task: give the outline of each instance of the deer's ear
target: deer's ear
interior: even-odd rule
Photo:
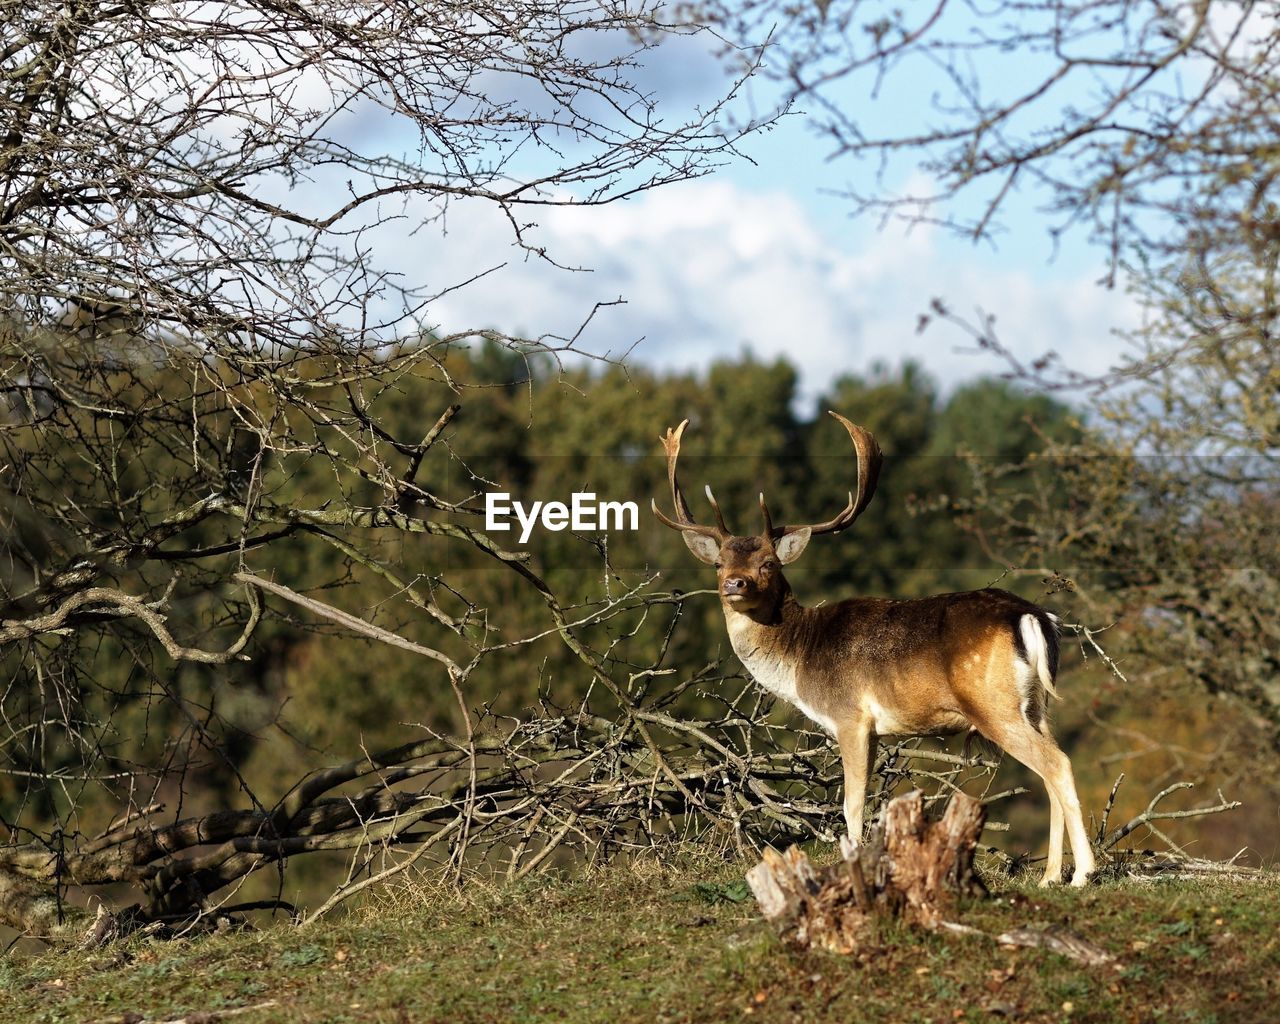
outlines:
[[[707,564],[714,564],[719,556],[719,545],[714,539],[705,535],[691,532],[683,532],[682,535],[685,542],[695,557]]]
[[[810,527],[806,526],[786,535],[778,540],[775,546],[775,551],[779,561],[784,564],[792,563],[803,553],[811,538],[812,532]]]

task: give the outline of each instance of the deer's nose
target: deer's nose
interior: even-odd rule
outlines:
[[[745,578],[739,577],[731,577],[724,580],[722,587],[723,593],[728,595],[743,593],[747,590],[747,582]]]

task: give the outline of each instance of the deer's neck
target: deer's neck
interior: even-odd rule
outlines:
[[[736,655],[757,682],[767,690],[792,704],[829,732],[834,732],[834,722],[813,707],[800,675],[807,621],[811,613],[799,604],[789,587],[785,587],[778,601],[771,607],[742,612],[725,603],[724,610],[729,637]]]

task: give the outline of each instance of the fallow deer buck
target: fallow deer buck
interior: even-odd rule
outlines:
[[[800,709],[837,740],[844,768],[844,811],[851,843],[859,843],[867,783],[879,735],[949,735],[973,728],[1038,774],[1045,783],[1051,806],[1049,849],[1043,885],[1061,881],[1064,823],[1075,859],[1071,885],[1083,886],[1096,865],[1083,822],[1070,762],[1050,734],[1046,713],[1047,694],[1058,697],[1054,684],[1058,661],[1057,620],[1051,613],[1009,592],[993,588],[906,601],[859,597],[807,609],[798,603],[780,568],[798,559],[814,535],[838,532],[853,524],[872,498],[883,458],[872,434],[832,411],[849,432],[857,457],[857,488],[842,511],[823,524],[775,526],[761,493],[762,533],[744,537],[731,535],[709,486],[706,490],[717,525],[697,525],[677,481],[676,468],[685,421],[662,437],[676,519],[664,515],[653,501],[653,512],[666,526],[679,530],[694,556],[717,569],[718,588],[733,650],[758,684]]]

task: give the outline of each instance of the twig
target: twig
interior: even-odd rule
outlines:
[[[1106,835],[1110,817],[1120,787],[1125,778],[1125,773],[1121,772],[1117,777],[1110,791],[1096,835],[1096,841],[1101,843]]]
[[[1219,803],[1213,806],[1177,811],[1156,811],[1157,805],[1168,795],[1181,790],[1193,788],[1194,784],[1184,781],[1169,786],[1159,792],[1150,802],[1145,810],[1113,833],[1103,844],[1103,850],[1109,850],[1138,828],[1145,825],[1151,827],[1151,823],[1155,821],[1191,818],[1228,811],[1242,806],[1239,801],[1227,801],[1219,791],[1218,796]],[[1170,842],[1165,836],[1165,842]]]
[[[283,585],[246,572],[241,571],[234,574],[233,579],[275,595],[337,623],[355,632],[388,645],[436,660],[452,670],[462,671],[453,660],[441,652],[414,642],[332,606],[305,596]]]

